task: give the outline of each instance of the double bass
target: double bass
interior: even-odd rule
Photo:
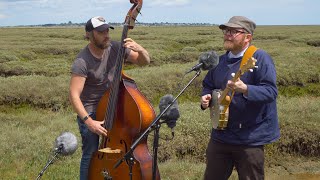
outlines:
[[[92,155],[88,175],[88,179],[93,180],[124,180],[128,179],[139,180],[151,180],[153,177],[153,159],[149,152],[147,144],[147,137],[144,137],[134,149],[131,154],[130,160],[126,160],[115,168],[115,166],[120,159],[129,151],[132,144],[139,136],[151,123],[155,116],[155,112],[151,104],[146,98],[138,89],[133,79],[132,79],[124,74],[122,69],[124,62],[125,47],[123,47],[125,38],[127,38],[128,30],[133,29],[137,15],[139,14],[142,6],[142,0],[129,0],[133,5],[128,12],[125,19],[121,40],[121,45],[119,49],[115,66],[114,79],[110,87],[101,98],[97,107],[96,116],[96,120],[104,121],[103,127],[108,130],[108,136],[100,137],[99,149]],[[156,180],[160,179],[159,171],[156,168]]]

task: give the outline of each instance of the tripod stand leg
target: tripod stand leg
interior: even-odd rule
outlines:
[[[152,179],[155,180],[156,180],[157,168],[157,155],[158,149],[159,137],[159,133],[160,125],[159,120],[156,125],[156,127],[154,133],[153,150],[153,156],[152,173]]]
[[[54,156],[49,160],[45,166],[41,171],[37,177],[36,180],[39,180],[42,176],[46,170],[49,166],[49,165],[53,164],[53,162],[58,154],[59,154],[59,152],[55,152]]]

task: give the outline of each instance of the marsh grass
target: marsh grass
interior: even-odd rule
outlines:
[[[9,179],[35,179],[35,178],[48,160],[52,151],[55,138],[63,131],[68,131],[74,133],[77,137],[80,146],[80,138],[75,119],[75,114],[70,110],[62,110],[55,112],[45,109],[31,108],[28,106],[16,106],[12,109],[7,106],[0,106],[1,111],[0,116],[3,124],[0,129],[5,135],[0,137],[2,144],[0,148],[0,156],[5,158],[0,159],[0,174]],[[160,140],[158,155],[159,169],[164,179],[176,179],[181,176],[184,179],[201,179],[204,169],[204,165],[205,149],[209,139],[211,122],[210,121],[208,112],[200,110],[197,103],[184,102],[179,104],[181,115],[175,128],[175,138],[170,141]],[[317,129],[319,126],[319,98],[310,98],[306,103],[304,97],[294,98],[288,98],[280,97],[278,101],[279,103],[279,114],[282,136],[279,142],[266,147],[266,170],[276,165],[280,165],[291,170],[291,174],[294,170],[292,164],[283,162],[284,154],[290,154],[291,162],[297,162],[300,158],[295,159],[294,157],[304,156],[317,158],[319,139]],[[78,171],[81,151],[79,147],[75,154],[66,157],[62,157],[49,167],[44,175],[45,179],[76,179],[78,176]],[[164,123],[160,131],[161,138],[170,137],[171,131]],[[300,105],[311,105],[312,107],[309,111],[305,110],[301,110]],[[313,169],[320,169],[320,163],[313,162]],[[304,167],[299,167],[300,171],[308,172],[309,165]],[[149,138],[150,151],[152,143],[153,135],[151,134]],[[299,127],[300,123],[303,128]],[[309,119],[307,123],[305,119]]]
[[[0,82],[2,85],[0,87],[2,94],[0,98],[0,105],[12,105],[27,104],[34,107],[43,108],[48,108],[56,111],[61,108],[69,106],[68,97],[68,90],[67,85],[69,81],[67,76],[59,76],[51,78],[51,77],[40,76],[34,75],[36,76],[14,76],[6,78],[0,78]]]
[[[0,171],[1,177],[7,177],[4,179],[35,179],[40,171],[45,165],[51,156],[53,151],[55,137],[59,136],[61,132],[66,131],[76,132],[77,130],[75,119],[72,113],[65,113],[63,112],[55,113],[51,111],[31,108],[27,106],[21,106],[14,109],[3,106],[0,106],[1,111],[0,116],[3,124],[0,129],[6,135],[0,137],[0,141],[2,142],[0,156],[2,157],[0,161]],[[60,157],[62,158],[54,163],[46,173],[45,176],[55,179],[73,179],[78,176],[77,172],[79,166],[79,162],[78,158],[66,157]],[[80,156],[80,149],[72,157]]]
[[[70,67],[76,55],[87,43],[83,38],[84,32],[82,27],[70,28],[0,28],[0,108],[1,130],[0,143],[0,174],[7,179],[35,179],[49,158],[52,151],[55,138],[63,131],[72,131],[78,138],[80,146],[80,137],[76,121],[68,100],[68,90],[70,75]],[[319,152],[320,82],[320,53],[318,43],[320,36],[320,26],[259,26],[255,34],[254,44],[258,47],[264,49],[273,57],[277,71],[277,83],[279,90],[278,111],[282,137],[278,142],[266,146],[266,172],[274,172],[281,175],[299,172],[320,173]],[[146,67],[139,67],[129,64],[125,67],[125,72],[135,80],[140,90],[151,102],[158,114],[159,99],[166,94],[177,95],[193,76],[195,72],[185,75],[188,69],[198,63],[198,55],[203,51],[215,50],[220,54],[224,53],[222,45],[222,34],[217,26],[207,27],[137,27],[129,32],[129,36],[145,47],[151,55],[151,64]],[[179,108],[181,115],[175,128],[175,138],[170,141],[160,140],[159,152],[158,156],[160,172],[163,179],[201,179],[204,171],[205,150],[210,134],[210,121],[208,112],[200,110],[199,103],[201,84],[206,73],[204,70],[178,99]],[[44,179],[78,179],[78,172],[81,153],[80,148],[72,156],[62,157],[49,167],[44,175]],[[112,39],[119,40],[121,35],[121,27],[117,27],[114,31],[110,31]],[[171,132],[164,123],[160,131],[162,137],[170,136]],[[153,136],[149,135],[149,144],[151,147]],[[236,175],[232,175],[232,179],[237,179]]]

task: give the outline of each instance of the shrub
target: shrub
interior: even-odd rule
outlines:
[[[23,60],[28,61],[37,59],[37,54],[35,52],[31,51],[24,51],[20,53],[20,59]]]
[[[307,45],[316,47],[320,47],[320,40],[318,39],[316,40],[309,40],[307,41]]]
[[[178,53],[173,53],[169,58],[171,62],[181,62],[179,63],[193,62],[193,61],[198,59],[199,53],[197,52],[180,52]]]
[[[281,152],[285,152],[291,154],[296,154],[304,156],[313,157],[319,157],[320,155],[320,134],[318,130],[313,128],[305,128],[307,127],[301,128],[302,127],[298,124],[292,124],[286,123],[281,126],[281,135],[282,137],[280,143],[278,144],[278,148]]]
[[[68,85],[69,77],[65,76],[61,76],[53,78],[52,77],[36,76],[14,76],[7,78],[0,78],[0,83],[4,85],[0,87],[0,105],[11,105],[28,104],[34,107],[41,108],[48,108],[56,111],[64,107],[69,106],[68,95]]]
[[[11,61],[18,61],[19,59],[17,56],[12,53],[8,53],[0,52],[0,63]]]
[[[182,52],[198,52],[198,49],[194,47],[192,47],[186,46],[188,47],[184,47],[181,51]]]

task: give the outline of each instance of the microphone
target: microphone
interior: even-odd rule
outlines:
[[[191,68],[191,69],[186,72],[186,74],[187,74],[193,71],[197,71],[201,68],[203,70],[209,70],[215,67],[216,67],[219,62],[219,57],[215,51],[209,51],[207,52],[201,53],[199,57],[199,63]]]
[[[64,132],[59,136],[57,137],[55,141],[54,154],[52,158],[50,159],[38,175],[36,179],[37,180],[39,180],[43,175],[47,168],[51,165],[58,155],[63,155],[65,156],[73,154],[76,150],[78,146],[77,144],[77,140],[76,136],[69,132]]]
[[[55,141],[55,145],[54,149],[57,153],[65,156],[70,155],[72,155],[76,150],[78,148],[77,139],[75,135],[69,132],[64,132],[59,136],[57,137]]]
[[[175,125],[176,127],[176,122],[180,116],[178,107],[178,103],[176,100],[168,109],[163,115],[161,118],[161,119],[165,120],[166,123],[168,127],[172,129],[172,133],[174,130]],[[160,99],[159,107],[160,111],[161,114],[173,101],[174,100],[173,95],[169,94],[165,95]]]

